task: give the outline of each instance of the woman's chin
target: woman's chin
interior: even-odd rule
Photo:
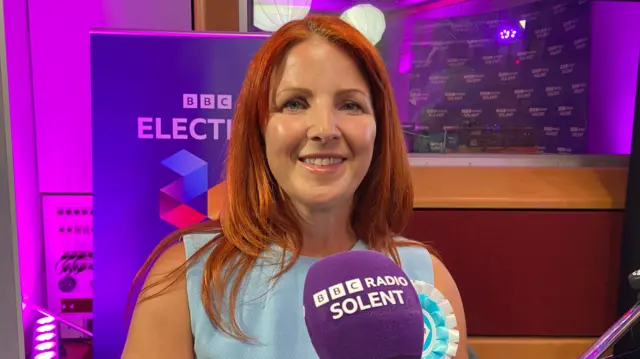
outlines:
[[[332,190],[325,190],[321,191],[308,191],[300,198],[300,202],[307,206],[311,208],[328,208],[341,206],[346,204],[347,200],[345,200],[351,196],[347,196],[344,192]]]

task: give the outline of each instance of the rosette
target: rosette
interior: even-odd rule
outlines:
[[[420,299],[423,314],[425,338],[423,348],[422,359],[450,359],[455,356],[458,349],[459,333],[457,329],[457,320],[450,303],[441,292],[436,289],[433,285],[420,281],[412,281]]]

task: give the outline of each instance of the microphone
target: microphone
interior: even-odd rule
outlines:
[[[313,346],[320,359],[421,359],[425,336],[423,314],[419,297],[414,287],[407,276],[397,264],[383,254],[369,250],[345,252],[325,257],[311,266],[305,279],[303,298],[305,323]]]
[[[638,295],[638,302],[631,308],[620,318],[603,334],[597,339],[595,343],[584,352],[578,359],[588,359],[599,358],[633,328],[636,324],[640,322],[640,293]],[[632,289],[640,292],[640,269],[638,269],[630,274],[628,277],[629,284]],[[606,358],[614,358],[617,356],[614,356]]]
[[[633,290],[640,292],[640,269],[639,269],[629,274],[628,279],[630,285]],[[640,297],[639,295],[639,299],[640,301]]]

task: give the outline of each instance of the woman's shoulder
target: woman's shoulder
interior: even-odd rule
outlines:
[[[400,259],[400,264],[411,280],[418,280],[433,284],[434,282],[434,258],[425,245],[417,241],[406,238],[404,237],[398,236],[394,238],[398,245],[397,249]]]
[[[400,257],[402,267],[410,279],[423,281],[432,285],[441,292],[450,303],[457,318],[457,326],[460,336],[459,348],[466,348],[467,344],[466,321],[461,296],[455,281],[453,277],[443,262],[423,245],[419,242],[410,240],[402,237],[397,237],[396,240],[400,242],[398,250]],[[467,358],[465,354],[460,357]],[[461,350],[466,354],[466,349]]]
[[[452,306],[456,315],[458,322],[458,329],[460,333],[460,341],[459,346],[466,349],[466,321],[461,296],[453,277],[445,265],[439,257],[429,252],[428,247],[419,242],[402,237],[396,237],[395,240],[398,241],[398,250],[400,257],[402,267],[410,279],[423,281],[432,285],[436,288],[448,299]]]
[[[421,242],[400,236],[397,236],[393,238],[397,245],[398,252],[402,259],[403,257],[407,257],[411,259],[424,260],[428,261],[430,264],[433,254],[429,250],[429,246]]]
[[[183,260],[192,256],[197,252],[208,244],[216,239],[220,234],[220,232],[211,232],[207,233],[201,232],[196,233],[191,233],[183,235],[182,238],[183,245],[185,257],[183,257]]]
[[[122,358],[139,358],[144,357],[167,358],[192,358],[191,333],[189,311],[186,293],[186,279],[182,276],[173,276],[175,272],[185,264],[185,248],[178,244],[173,244],[158,255],[150,269],[136,302]],[[166,308],[172,308],[168,312]]]

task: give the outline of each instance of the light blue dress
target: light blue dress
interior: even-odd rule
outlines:
[[[202,256],[187,272],[187,288],[192,332],[194,339],[194,349],[197,359],[318,359],[307,333],[303,315],[302,295],[305,277],[309,268],[318,258],[300,257],[293,267],[280,278],[269,291],[269,279],[278,269],[277,251],[273,251],[258,262],[248,274],[238,296],[236,313],[239,325],[246,334],[255,339],[256,343],[244,343],[225,335],[213,326],[206,314],[201,301],[201,287],[204,263],[207,255]],[[430,254],[425,249],[417,247],[401,247],[399,251],[402,267],[410,279],[422,281],[432,284],[434,280],[433,267]],[[192,255],[212,238],[212,234],[194,234],[183,237],[187,258]],[[368,250],[366,243],[358,241],[352,250]]]

